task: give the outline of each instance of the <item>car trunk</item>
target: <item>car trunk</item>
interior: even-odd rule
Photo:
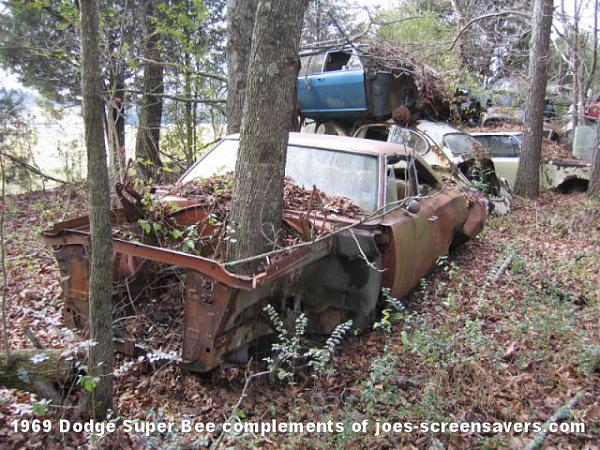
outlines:
[[[116,330],[116,349],[131,355],[150,350],[128,334],[125,324],[135,310],[144,310],[150,307],[143,293],[162,272],[176,272],[182,282],[180,311],[172,311],[168,315],[181,318],[178,323],[170,322],[179,330],[181,360],[190,370],[208,371],[227,360],[246,360],[250,344],[273,332],[262,311],[269,302],[285,317],[293,317],[302,311],[309,317],[309,333],[328,334],[340,323],[352,319],[357,327],[367,327],[381,289],[381,273],[371,269],[363,262],[365,257],[377,264],[381,264],[382,256],[378,245],[383,229],[378,223],[366,224],[354,229],[323,234],[308,245],[298,245],[268,258],[259,273],[249,276],[234,274],[222,260],[208,256],[199,256],[145,242],[136,242],[120,237],[119,230],[125,225],[129,226],[126,209],[112,211],[114,266],[114,298],[120,312],[115,323],[121,324]],[[45,240],[54,247],[60,270],[65,303],[64,318],[67,325],[85,330],[87,326],[89,273],[89,220],[87,216],[60,223],[43,233]],[[182,225],[200,223],[209,213],[202,205],[181,201],[181,207],[175,214]],[[341,217],[315,215],[311,217],[313,227],[329,231],[357,221]],[[306,232],[306,214],[296,211],[285,211],[285,225],[301,233]]]

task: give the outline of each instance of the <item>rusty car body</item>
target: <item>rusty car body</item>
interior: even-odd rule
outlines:
[[[313,185],[332,195],[344,195],[373,215],[363,222],[336,215],[310,214],[315,226],[336,230],[265,261],[264,269],[252,276],[236,275],[222,261],[166,248],[114,238],[114,286],[126,283],[131,291],[140,288],[158,267],[173,266],[184,273],[183,322],[181,360],[189,370],[210,371],[226,361],[246,359],[250,344],[273,333],[270,323],[262,311],[269,302],[286,318],[294,317],[302,310],[308,317],[308,332],[328,335],[338,324],[351,319],[356,327],[368,327],[373,319],[382,287],[389,287],[392,295],[399,298],[407,294],[434,264],[439,256],[447,254],[451,245],[463,242],[481,232],[487,217],[487,202],[482,196],[442,182],[422,158],[406,146],[354,138],[290,133],[286,174],[296,179],[298,184]],[[88,315],[89,265],[89,218],[85,216],[57,224],[43,233],[45,240],[53,246],[60,269],[65,302],[64,319],[68,325],[85,329]],[[239,136],[233,135],[225,138],[183,175],[179,182],[184,183],[198,177],[208,177],[221,170],[229,170],[235,166]],[[203,199],[162,194],[161,201],[178,205],[172,215],[179,223],[193,225],[206,222],[207,212]],[[284,224],[300,232],[305,215],[300,211],[284,210]],[[136,344],[120,330],[117,341],[119,350],[132,354]],[[124,209],[111,211],[114,228],[127,221]],[[340,182],[331,184],[329,177]],[[122,292],[115,287],[115,296]]]

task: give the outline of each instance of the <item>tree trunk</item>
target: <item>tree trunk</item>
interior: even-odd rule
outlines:
[[[145,0],[143,5],[144,29],[145,40],[142,52],[145,59],[142,88],[143,93],[140,103],[136,141],[135,158],[147,162],[140,165],[142,171],[148,178],[152,178],[156,181],[159,175],[159,170],[162,166],[159,152],[161,119],[162,119],[164,85],[163,81],[164,69],[162,64],[158,63],[161,59],[160,48],[160,37],[152,20],[156,16],[153,0]]]
[[[193,136],[195,123],[193,121],[193,104],[187,101],[184,105],[185,137],[185,149],[186,161],[189,166],[193,164],[195,151],[193,140]],[[193,98],[192,87],[192,75],[191,71],[185,71],[183,75],[184,77],[184,94],[186,98]],[[191,56],[189,52],[185,52],[184,59],[184,64],[186,68],[192,68],[191,63]]]
[[[579,28],[578,24],[579,20],[579,16],[577,4],[577,0],[573,0],[573,28],[572,67],[572,74],[573,78],[572,89],[572,100],[573,106],[572,123],[573,131],[580,122],[579,106],[580,102],[579,100],[580,88],[580,74],[579,51]]]
[[[282,224],[283,192],[287,146],[290,128],[290,121],[296,102],[295,87],[300,65],[298,56],[300,35],[304,13],[309,0],[282,0],[274,2],[262,0],[258,4],[248,75],[248,83],[245,101],[238,156],[235,171],[231,216],[231,222],[235,232],[227,245],[227,260],[232,261],[260,254],[272,248]],[[257,270],[258,261],[233,266],[238,273],[252,274]]]
[[[122,179],[125,168],[125,110],[124,106],[125,94],[125,71],[124,64],[120,61],[118,56],[121,44],[113,32],[107,35],[109,51],[112,56],[109,64],[108,91],[109,100],[107,103],[108,114],[107,119],[108,149],[111,163],[112,175],[115,179]]]
[[[588,190],[588,196],[596,200],[600,199],[600,149],[599,151],[600,143],[600,121],[598,121],[596,128],[595,150],[594,151],[592,172],[591,175]]]
[[[111,83],[112,102],[110,110],[110,116],[113,122],[115,130],[115,139],[116,151],[114,158],[116,163],[115,172],[116,175],[122,175],[125,168],[125,109],[124,105],[125,99],[125,76],[122,69],[116,74],[114,74],[114,78]]]
[[[258,0],[228,0],[227,7],[228,36],[227,43],[228,85],[227,108],[227,130],[228,134],[240,132],[247,81],[248,68],[253,35],[253,31]]]
[[[542,140],[543,134],[543,115],[546,91],[548,62],[548,56],[553,9],[553,0],[535,0],[532,19],[533,26],[530,44],[529,67],[529,88],[527,98],[525,118],[523,127],[524,135],[524,140],[517,173],[514,190],[516,194],[532,198],[536,198],[539,194],[539,172]]]
[[[124,74],[116,75],[113,72],[110,76],[111,80],[108,89],[110,100],[107,104],[107,115],[105,115],[105,132],[108,144],[109,158],[109,165],[112,170],[112,176],[116,179],[121,179],[125,168],[125,112],[123,100],[124,96]]]
[[[598,8],[599,0],[594,0],[594,18],[592,32],[592,53],[591,57],[592,65],[589,72],[583,89],[584,95],[583,104],[585,105],[587,102],[587,97],[594,78],[597,66],[598,48]]]
[[[99,380],[93,392],[85,400],[85,405],[92,416],[101,419],[105,417],[107,410],[112,408],[112,372],[113,360],[112,303],[112,275],[113,271],[112,248],[112,231],[110,217],[110,202],[109,181],[103,127],[103,102],[101,96],[101,79],[99,65],[98,34],[98,7],[97,0],[81,0],[80,5],[81,35],[81,77],[82,107],[85,131],[85,141],[88,158],[88,183],[90,203],[89,207],[91,242],[91,266],[89,288],[89,325],[90,339],[96,343],[89,351],[88,373]]]

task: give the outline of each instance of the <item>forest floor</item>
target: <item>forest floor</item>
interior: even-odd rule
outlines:
[[[517,199],[511,215],[490,219],[483,233],[444,259],[403,302],[407,307],[398,314],[390,332],[373,331],[344,338],[332,362],[337,374],[285,384],[265,377],[254,378],[234,416],[243,421],[340,422],[346,425],[343,432],[312,434],[247,434],[223,439],[228,446],[264,448],[522,448],[534,438],[536,433],[391,433],[375,436],[375,422],[543,422],[581,391],[583,395],[572,410],[571,420],[586,423],[586,433],[548,435],[543,448],[598,449],[600,438],[600,209],[581,194],[544,193],[538,201]],[[28,327],[47,348],[70,348],[82,338],[62,325],[62,301],[58,268],[49,249],[40,239],[40,232],[54,222],[84,214],[85,197],[80,190],[57,190],[11,197],[6,205],[9,306],[8,315],[10,347],[15,348],[31,347],[23,328]],[[151,372],[135,366],[115,379],[114,403],[119,415],[112,420],[137,418],[155,422],[190,417],[197,421],[221,423],[230,416],[245,384],[246,367],[220,369],[206,376],[186,373],[170,364]],[[3,388],[0,392],[0,447],[23,448],[59,448],[85,446],[108,448],[178,448],[210,446],[217,435],[171,432],[149,436],[117,432],[100,439],[85,433],[14,433],[11,424],[14,418],[75,418],[77,408],[66,406],[57,412],[45,407],[31,394]],[[508,255],[514,251],[514,259],[496,283],[490,281]],[[349,423],[370,420],[367,433],[352,433]],[[115,364],[121,366],[126,358],[119,356]],[[251,370],[265,370],[257,364]]]

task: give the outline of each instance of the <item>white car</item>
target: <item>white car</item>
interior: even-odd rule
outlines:
[[[504,178],[513,186],[515,181],[523,138],[522,131],[502,132],[491,132],[475,132],[471,134],[491,155],[498,175]],[[569,192],[573,190],[586,190],[591,174],[591,162],[575,158],[558,158],[550,160],[542,160],[540,167],[540,186],[544,189],[555,189],[565,192]]]
[[[445,123],[420,120],[408,128],[391,121],[366,124],[357,129],[353,136],[362,138],[386,141],[405,145],[416,150],[423,159],[440,175],[445,173],[463,184],[469,185],[487,194],[494,206],[496,214],[506,214],[510,209],[512,198],[507,183],[499,178],[490,155],[480,144],[469,135]]]

